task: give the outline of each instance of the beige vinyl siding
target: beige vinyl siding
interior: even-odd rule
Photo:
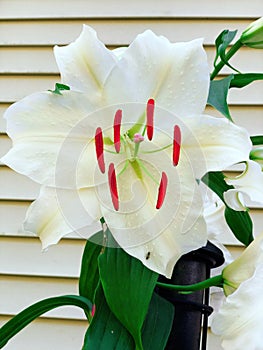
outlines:
[[[149,28],[173,41],[191,40],[197,37],[203,37],[211,68],[214,55],[214,38],[225,28],[242,31],[251,21],[262,15],[262,0],[254,0],[250,2],[237,0],[221,1],[219,6],[214,1],[136,0],[127,2],[118,0],[0,0],[0,157],[12,146],[6,134],[6,126],[2,116],[5,110],[10,104],[35,91],[52,89],[59,80],[58,70],[53,55],[53,46],[67,44],[76,38],[81,31],[83,23],[93,26],[98,32],[99,37],[111,48],[128,44],[139,33]],[[81,255],[85,242],[83,238],[73,234],[65,238],[57,245],[42,253],[39,238],[25,236],[21,231],[21,225],[28,207],[38,194],[39,185],[5,166],[0,166],[0,324],[29,304],[39,299],[60,294],[76,293]],[[54,310],[36,321],[15,338],[6,346],[6,350],[51,349],[62,348],[68,350],[80,349],[87,325],[81,310],[67,307]],[[263,84],[259,81],[253,86],[249,86],[242,91],[232,90],[229,97],[232,115],[236,122],[248,128],[251,134],[263,134],[262,109]],[[243,47],[231,62],[245,72],[254,71],[263,72],[262,52]],[[262,232],[262,208],[253,208],[251,212],[255,225],[255,233]],[[241,251],[240,244],[233,238],[227,236],[223,239],[236,257]],[[210,334],[208,350],[221,350],[217,337]],[[208,106],[207,112],[219,115]],[[222,75],[229,72],[229,68],[223,68]]]

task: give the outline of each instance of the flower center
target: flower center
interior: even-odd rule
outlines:
[[[145,114],[145,124],[142,133],[135,132],[133,135],[132,128],[123,134],[121,133],[122,125],[122,110],[118,109],[115,114],[113,124],[113,142],[110,143],[114,145],[114,151],[106,149],[102,129],[98,127],[95,133],[95,148],[97,160],[100,171],[104,174],[106,166],[105,165],[104,153],[107,152],[118,154],[126,154],[125,166],[123,167],[116,176],[115,166],[113,162],[110,163],[108,169],[108,183],[110,191],[112,203],[115,210],[118,211],[119,207],[118,177],[123,175],[130,163],[137,174],[143,172],[155,182],[158,187],[156,203],[156,209],[160,209],[164,202],[168,184],[168,178],[166,173],[162,171],[160,179],[156,179],[153,175],[147,168],[139,156],[139,152],[141,143],[146,142],[144,135],[147,135],[148,142],[152,141],[154,134],[154,119],[155,103],[154,99],[149,99],[147,103]],[[173,166],[177,166],[179,162],[181,145],[181,131],[179,126],[175,125],[173,129],[173,142],[158,150],[142,151],[142,153],[153,153],[161,151],[165,149],[171,148],[171,162]]]

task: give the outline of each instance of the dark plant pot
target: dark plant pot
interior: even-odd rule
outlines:
[[[213,310],[209,305],[209,290],[203,291],[197,291],[190,294],[181,294],[175,291],[162,288],[157,288],[156,292],[174,305],[175,309],[175,314],[172,329],[165,350],[200,350],[201,330],[203,326],[202,343],[202,350],[206,349],[207,323],[207,319]],[[210,277],[210,270],[223,264],[224,260],[223,253],[214,245],[208,241],[206,246],[182,256],[175,266],[171,279],[160,276],[159,281],[164,283],[186,285],[193,284],[204,280]]]

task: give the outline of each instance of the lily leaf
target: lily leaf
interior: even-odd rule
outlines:
[[[143,347],[144,350],[161,350],[165,349],[166,344],[168,340],[171,330],[173,322],[174,314],[174,306],[169,302],[155,293],[153,293],[147,316],[144,324],[142,333]]]
[[[210,172],[203,176],[202,180],[210,189],[214,191],[225,204],[226,205],[225,214],[225,218],[228,225],[234,234],[237,239],[242,243],[247,246],[253,241],[253,224],[249,214],[247,211],[236,211],[228,207],[224,201],[223,193],[229,189],[233,189],[233,186],[229,185],[225,182],[223,172]]]
[[[94,301],[95,293],[99,281],[98,258],[102,250],[103,238],[103,231],[101,231],[92,237],[92,240],[88,240],[85,247],[82,258],[81,269],[79,281],[79,291],[80,295],[85,297],[93,302]]]
[[[210,85],[209,92],[207,103],[212,106],[225,116],[227,118],[232,121],[227,102],[227,97],[231,82],[234,77],[233,73],[227,77],[223,79],[210,81]]]
[[[61,91],[66,90],[70,90],[70,87],[64,84],[58,83],[55,84],[55,89],[53,90],[48,90],[48,91],[53,93],[55,94],[62,95]]]
[[[88,329],[85,336],[84,343],[82,350],[98,349],[117,350],[135,350],[134,341],[131,335],[127,330],[120,322],[112,312],[107,304],[101,284],[99,284],[96,293],[95,298],[96,310],[94,316]]]
[[[61,296],[45,299],[30,306],[18,314],[0,328],[0,348],[2,348],[6,345],[9,340],[25,327],[38,317],[46,312],[58,307],[68,305],[72,305],[77,306],[81,308],[87,312],[92,309],[92,305],[89,300],[83,297],[75,295],[64,295],[66,296]]]
[[[235,36],[237,32],[237,30],[233,31],[225,30],[223,30],[216,39],[215,41],[216,47],[216,56],[214,62],[214,68],[217,64],[217,63],[219,56],[221,60],[228,66],[232,69],[236,71],[238,71],[231,65],[230,65],[226,57],[226,52],[225,54],[226,49],[230,43],[231,43]]]
[[[234,87],[236,88],[240,88],[244,87],[248,85],[254,81],[259,80],[263,80],[263,74],[261,73],[241,73],[239,74],[234,74],[233,78],[230,83],[230,88]]]
[[[263,135],[255,135],[257,136],[252,136],[250,137],[253,145],[255,146],[258,145],[263,145]]]
[[[158,274],[148,269],[137,259],[129,255],[116,244],[114,248],[106,248],[104,252],[99,258],[99,266],[100,278],[108,305],[114,314],[132,335],[136,345],[136,350],[143,350],[141,334],[142,328],[149,306],[154,289],[158,278]],[[113,239],[109,232],[109,240]],[[115,242],[110,242],[112,247]]]
[[[84,251],[82,257],[81,269],[79,281],[79,294],[85,297],[94,303],[95,293],[99,281],[98,258],[103,248],[102,246],[103,242],[103,231],[101,231],[92,237],[92,240],[88,240],[85,246]],[[90,322],[91,319],[91,312],[85,314]]]

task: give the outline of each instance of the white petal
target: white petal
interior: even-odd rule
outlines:
[[[262,290],[263,280],[263,266],[262,264],[257,267],[254,275],[248,280],[242,283],[236,291],[228,297],[218,313],[214,318],[212,324],[212,331],[216,334],[221,336],[223,349],[228,350],[239,350],[244,348],[244,347],[250,350],[262,350],[262,344],[263,322],[263,316],[262,312],[263,306]]]
[[[246,211],[247,209],[247,207],[245,203],[245,197],[243,193],[236,189],[231,189],[227,191],[223,193],[223,195],[225,203],[231,208],[237,211]]]
[[[234,178],[226,177],[225,179],[227,184],[235,186],[236,190],[242,194],[249,197],[252,202],[259,205],[263,205],[263,173],[260,164],[254,161],[250,160],[246,162],[246,168],[244,172],[240,175]],[[225,198],[230,207],[233,202],[231,202],[232,198],[234,192],[231,190],[231,195],[228,194],[229,190],[225,195]]]
[[[36,234],[41,238],[43,249],[53,244],[56,244],[61,238],[70,233],[74,232],[83,238],[87,239],[95,233],[101,230],[101,225],[99,221],[101,215],[99,210],[98,201],[94,191],[90,190],[83,190],[85,199],[81,198],[84,195],[80,192],[67,190],[59,190],[47,187],[42,187],[39,196],[28,209],[24,225],[24,231],[31,232]]]
[[[209,73],[205,51],[202,47],[202,40],[196,40],[189,42],[172,44],[165,38],[161,36],[157,36],[149,30],[148,30],[136,37],[136,38],[126,50],[122,52],[122,56],[107,78],[105,85],[105,91],[107,99],[109,103],[131,102],[137,102],[146,103],[149,98],[155,98],[159,106],[171,110],[179,116],[183,117],[196,113],[202,113],[206,103],[209,85]]]
[[[216,118],[205,115],[200,115],[192,118],[184,119],[190,133],[183,140],[183,144],[195,170],[197,178],[203,176],[205,172],[212,171],[217,171],[225,169],[230,166],[241,161],[247,160],[252,146],[248,133],[245,129],[238,126],[223,118]]]
[[[116,60],[115,55],[109,50],[105,46],[97,37],[96,32],[91,27],[84,25],[82,32],[76,41],[67,46],[54,48],[55,57],[61,74],[63,83],[64,83],[70,86],[74,89],[82,91],[86,91],[95,98],[96,94],[100,94],[105,80],[110,71],[114,65]]]
[[[202,214],[203,207],[200,193],[191,168],[187,163],[176,168],[171,165],[171,159],[165,154],[146,154],[141,161],[155,181],[140,168],[140,178],[130,165],[117,179],[120,202],[120,208],[118,212],[113,209],[108,188],[98,188],[103,216],[115,239],[125,251],[139,259],[149,268],[168,277],[171,276],[176,261],[184,254],[205,245],[207,240],[206,226]],[[168,175],[168,186],[163,205],[160,210],[155,209],[158,193],[158,184],[163,170]]]
[[[13,142],[13,148],[2,158],[3,162],[18,172],[28,176],[37,182],[50,186],[57,186],[65,188],[73,188],[94,185],[94,173],[98,166],[96,158],[94,140],[96,128],[99,126],[107,130],[113,123],[115,109],[109,112],[110,119],[106,119],[103,109],[93,113],[94,107],[86,94],[69,91],[64,91],[61,96],[48,92],[33,94],[14,104],[6,111],[5,116],[7,120],[7,131]]]
[[[223,271],[223,277],[228,281],[237,286],[244,281],[248,279],[253,275],[257,265],[263,263],[263,233],[254,239],[254,240],[242,253],[237,259],[226,267]]]

